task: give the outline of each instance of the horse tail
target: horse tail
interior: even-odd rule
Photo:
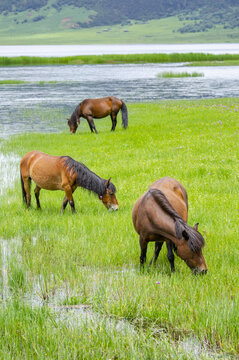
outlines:
[[[157,189],[149,189],[150,194],[152,195],[157,203],[168,215],[172,217],[175,223],[175,232],[178,239],[185,238],[188,242],[190,249],[194,252],[198,253],[200,250],[204,245],[204,240],[201,234],[196,230],[190,227],[173,208],[166,197],[163,193],[163,192]]]
[[[127,128],[128,124],[128,113],[127,108],[125,103],[121,100],[122,104],[121,110],[122,116],[122,124],[124,128]]]
[[[20,170],[20,174],[21,184],[22,192],[23,202],[27,203],[26,192],[24,186],[24,184],[21,172]]]

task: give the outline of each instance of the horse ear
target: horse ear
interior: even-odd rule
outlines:
[[[187,242],[189,239],[189,238],[188,234],[186,230],[185,229],[182,233],[182,235]]]
[[[107,188],[108,188],[111,181],[111,177],[107,180],[106,187]]]
[[[198,231],[198,227],[199,223],[196,223],[193,227],[194,230]]]

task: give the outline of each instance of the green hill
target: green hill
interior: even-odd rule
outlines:
[[[144,0],[123,0],[119,1],[113,0],[49,0],[0,0],[0,44],[55,44],[66,43],[70,44],[85,43],[165,43],[196,42],[239,42],[239,5],[236,0],[225,1],[221,0],[208,2],[204,0],[170,0],[166,2],[162,0],[153,0],[148,3]]]

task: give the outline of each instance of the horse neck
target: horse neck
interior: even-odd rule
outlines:
[[[76,175],[76,183],[77,185],[95,193],[100,196],[104,195],[106,191],[106,180],[101,178],[93,172],[90,170],[84,165],[80,163],[77,164],[79,164],[77,168]]]

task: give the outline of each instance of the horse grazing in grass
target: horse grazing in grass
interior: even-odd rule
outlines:
[[[196,273],[207,273],[207,267],[202,252],[202,248],[204,245],[204,240],[202,236],[198,231],[198,223],[192,228],[187,224],[188,212],[188,206],[187,193],[184,187],[176,180],[168,177],[165,177],[154,182],[149,188],[136,202],[134,206],[132,215],[134,227],[139,236],[141,251],[140,262],[142,266],[146,260],[147,246],[149,241],[155,241],[155,249],[154,256],[151,261],[150,265],[157,260],[160,251],[164,241],[167,243],[168,259],[171,265],[171,271],[175,272],[173,249],[180,258],[184,260],[189,267]]]
[[[60,190],[65,191],[65,196],[62,205],[61,212],[63,212],[69,202],[73,214],[76,211],[72,194],[79,186],[94,192],[98,195],[100,199],[108,210],[118,210],[118,203],[115,195],[116,191],[116,187],[111,182],[111,178],[107,180],[101,178],[90,170],[83,164],[76,161],[68,156],[53,156],[37,151],[32,151],[24,155],[20,163],[21,182],[22,188],[23,201],[30,207],[31,199],[31,179],[35,182],[36,186],[35,191],[35,195],[38,209],[40,206],[39,195],[41,189],[52,190]]]
[[[69,119],[67,119],[70,130],[71,133],[75,133],[80,123],[80,117],[85,118],[88,122],[91,132],[97,133],[97,131],[94,123],[93,118],[97,119],[106,117],[106,116],[110,115],[112,122],[112,126],[111,131],[114,131],[117,123],[117,115],[120,109],[121,110],[122,116],[122,124],[125,129],[128,125],[128,114],[126,105],[123,101],[115,97],[104,97],[106,98],[90,99],[85,99],[77,106]]]

